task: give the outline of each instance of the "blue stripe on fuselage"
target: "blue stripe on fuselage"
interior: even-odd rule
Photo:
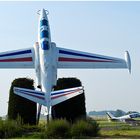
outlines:
[[[24,51],[12,52],[11,53],[1,54],[0,57],[10,56],[19,55],[31,53],[31,50],[26,50]]]
[[[49,50],[49,42],[47,41],[43,41],[41,44],[42,49],[45,50]]]
[[[40,32],[40,36],[41,40],[43,38],[49,38],[49,34],[47,30],[42,30],[44,31]]]
[[[40,27],[43,26],[48,26],[48,21],[45,19],[44,19],[40,21]]]
[[[81,56],[91,58],[103,59],[108,60],[112,60],[114,59],[110,59],[102,57],[94,56],[85,54],[81,54],[76,52],[72,52],[63,50],[59,50],[59,53],[64,54],[72,55],[77,56]]]

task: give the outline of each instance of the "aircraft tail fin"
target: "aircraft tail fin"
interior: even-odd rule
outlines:
[[[109,118],[110,119],[114,119],[116,117],[112,116],[114,115],[109,112],[106,113]]]

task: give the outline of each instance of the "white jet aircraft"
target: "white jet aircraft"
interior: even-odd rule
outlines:
[[[26,49],[11,51],[0,53],[0,68],[12,68],[35,69],[37,85],[40,86],[42,91],[32,90],[21,88],[14,87],[14,93],[18,95],[40,104],[46,106],[49,112],[51,106],[55,105],[69,99],[82,93],[83,93],[83,87],[79,87],[73,88],[57,91],[53,91],[53,87],[56,85],[57,77],[57,69],[74,69],[78,68],[83,69],[107,69],[111,68],[116,69],[116,68],[129,69],[130,72],[131,70],[131,65],[129,53],[126,50],[125,55],[125,60],[123,59],[111,57],[100,55],[84,52],[67,49],[56,47],[55,43],[51,42],[51,39],[49,23],[47,15],[48,14],[47,10],[43,9],[39,11],[39,16],[38,39],[38,43],[35,43],[34,47]]]
[[[134,112],[136,113],[132,113],[118,117],[116,117],[112,114],[109,112],[107,112],[107,114],[109,121],[116,121],[127,122],[127,120],[133,120],[135,118],[140,118],[140,113]]]

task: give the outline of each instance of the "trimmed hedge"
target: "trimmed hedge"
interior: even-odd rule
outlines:
[[[52,117],[54,119],[63,119],[61,118],[68,120],[70,122],[75,122],[77,120],[83,118],[81,119],[86,119],[86,115],[85,98],[85,94],[83,91],[83,93],[77,96],[65,101],[53,106],[52,107],[52,111],[51,109],[52,113],[51,111]],[[64,89],[77,87],[82,86],[82,84],[80,80],[76,78],[60,78],[57,80],[57,84],[54,89],[55,90],[59,90]]]
[[[37,108],[36,103],[33,102],[27,99],[22,97],[15,94],[14,95],[13,88],[16,87],[31,89],[34,89],[34,81],[32,79],[26,78],[19,78],[17,79],[16,79],[12,82],[10,90],[9,100],[8,107],[8,119],[15,120],[20,116],[24,124],[28,124],[35,125],[36,123],[36,114]]]

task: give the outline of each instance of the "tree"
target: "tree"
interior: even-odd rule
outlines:
[[[122,116],[126,114],[125,112],[119,109],[117,109],[115,113],[115,116],[118,117]]]
[[[19,79],[15,79],[12,83],[10,90],[9,100],[8,107],[8,119],[13,119],[13,120],[17,119],[18,116],[20,116],[23,122],[23,123],[28,124],[36,124],[36,114],[37,108],[36,103],[33,102],[29,100],[19,96],[13,93],[13,87],[18,87],[30,89],[34,89],[33,83],[34,85],[34,83],[32,79],[22,78],[17,78]]]
[[[79,118],[86,118],[86,114],[85,101],[85,95],[83,91],[83,94],[81,94],[68,100],[56,105],[52,107],[52,118],[54,119],[58,119],[63,118],[67,119],[67,120],[72,122],[78,119]],[[70,88],[77,87],[82,85],[79,79],[75,78],[61,78],[57,80],[57,84],[55,88],[53,89],[58,90]]]
[[[133,113],[139,113],[136,111],[129,111],[124,115],[127,115]]]

